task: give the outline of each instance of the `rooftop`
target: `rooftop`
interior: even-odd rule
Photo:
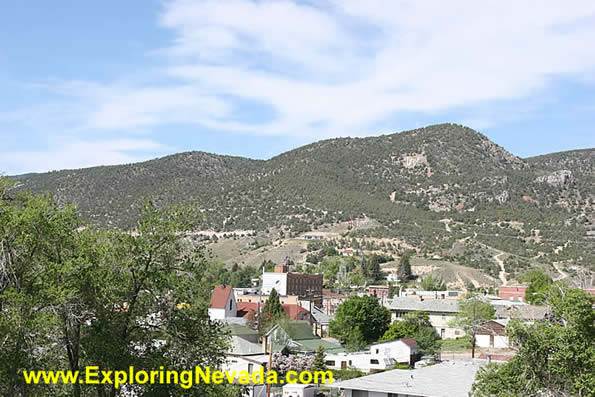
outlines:
[[[300,318],[300,313],[308,313],[308,310],[298,305],[294,304],[281,304],[284,310],[290,320],[296,320]],[[258,303],[252,302],[238,302],[237,305],[238,310],[237,315],[239,317],[247,318],[250,312],[258,312]],[[264,304],[261,304],[261,309],[264,308]]]
[[[229,297],[232,292],[232,287],[228,285],[216,285],[211,297],[209,308],[213,308],[224,309],[226,304]]]
[[[320,309],[314,306],[313,305],[311,313],[316,322],[320,324],[328,324],[334,317],[326,314]]]
[[[434,312],[443,312],[458,313],[458,301],[456,300],[436,299],[418,300],[407,297],[394,297],[390,304],[389,309],[392,310],[417,311]]]
[[[496,316],[499,318],[517,318],[523,320],[528,320],[528,321],[544,319],[550,311],[549,307],[543,306],[539,306],[529,305],[523,304],[525,305],[501,306],[496,306]]]
[[[483,363],[475,361],[449,361],[413,370],[392,370],[336,383],[331,386],[334,388],[371,391],[382,393],[402,394],[414,397],[450,397],[467,396],[470,391],[477,372]]]

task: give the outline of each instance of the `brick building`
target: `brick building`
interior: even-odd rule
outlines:
[[[498,290],[498,295],[501,299],[514,301],[518,301],[525,302],[525,296],[526,286],[501,286]]]
[[[292,273],[288,271],[288,265],[276,265],[273,272],[263,272],[262,294],[269,294],[273,288],[280,294],[287,296],[296,295],[303,300],[310,300],[319,306],[322,302],[322,290],[323,278],[321,274],[314,274]]]

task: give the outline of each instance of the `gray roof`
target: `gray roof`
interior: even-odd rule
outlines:
[[[517,318],[523,320],[531,321],[544,319],[550,312],[550,309],[546,306],[520,305],[515,305],[507,307],[496,307],[496,316],[500,318]]]
[[[449,312],[454,313],[458,312],[458,300],[444,299],[425,299],[421,301],[415,298],[403,297],[394,297],[390,304],[389,309],[395,311],[399,310],[406,311],[414,311],[437,312]]]
[[[401,394],[418,397],[449,397],[468,396],[477,372],[483,363],[475,361],[449,361],[412,370],[393,370],[344,381],[333,384],[333,388],[374,391],[380,393],[386,393]]]
[[[320,324],[328,324],[334,317],[326,314],[320,309],[314,306],[312,308],[311,314],[316,322]]]
[[[232,336],[231,344],[229,353],[236,355],[250,355],[255,354],[262,353],[263,349],[261,344],[250,341],[239,336]]]

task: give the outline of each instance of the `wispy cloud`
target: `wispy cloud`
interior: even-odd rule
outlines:
[[[34,151],[22,151],[0,152],[0,157],[5,168],[3,172],[10,175],[14,175],[29,172],[39,172],[51,170],[70,169],[98,165],[106,165],[130,163],[147,159],[154,156],[154,153],[164,152],[168,147],[146,139],[126,139],[104,140],[100,141],[58,138],[49,147]]]
[[[595,41],[595,2],[546,0],[538,2],[500,1],[475,1],[433,2],[382,0],[331,0],[318,2],[230,0],[173,0],[164,3],[158,24],[174,33],[174,38],[168,47],[156,49],[151,55],[160,59],[165,66],[158,69],[159,82],[138,78],[113,81],[78,81],[51,83],[44,87],[61,96],[60,107],[73,110],[63,117],[64,125],[77,134],[115,132],[126,135],[153,132],[157,127],[179,122],[212,129],[248,134],[291,136],[297,138],[373,134],[378,124],[406,113],[429,114],[467,107],[471,110],[464,120],[479,120],[480,127],[489,127],[498,122],[498,115],[484,116],[481,112],[490,101],[530,101],[547,94],[553,80],[561,76],[590,84],[595,66],[595,51],[588,51]],[[43,110],[54,125],[61,122],[54,105],[36,108],[35,119],[43,119]],[[104,150],[106,163],[127,160],[120,150]],[[245,114],[250,105],[270,110],[256,121]],[[123,76],[142,75],[140,71],[123,71]]]

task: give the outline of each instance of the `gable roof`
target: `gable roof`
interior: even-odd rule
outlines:
[[[381,345],[388,344],[396,342],[402,342],[412,349],[419,349],[419,346],[413,338],[399,338],[401,339],[397,339],[383,342],[375,343],[371,345],[373,347]]]
[[[390,304],[389,309],[392,310],[415,311],[436,312],[456,313],[459,311],[458,306],[458,301],[453,299],[429,299],[419,300],[408,297],[395,297]]]
[[[224,285],[216,285],[211,296],[209,308],[225,309],[226,305],[229,297],[232,292],[232,287]]]
[[[308,321],[304,320],[298,320],[294,321],[288,321],[276,324],[264,335],[268,335],[278,328],[283,329],[288,336],[292,339],[298,341],[302,339],[317,339],[317,337],[313,334],[312,327]]]
[[[311,312],[312,316],[317,323],[322,324],[329,324],[335,316],[330,316],[326,314],[320,309],[315,306],[313,306]]]
[[[282,306],[285,312],[290,320],[300,320],[300,313],[308,313],[308,310],[298,305],[294,304],[283,304]],[[238,311],[236,316],[247,318],[251,312],[258,312],[258,303],[252,302],[238,302],[237,305]],[[264,307],[261,303],[261,308]]]
[[[415,339],[411,338],[401,338],[400,340],[408,346],[413,349],[418,349],[420,348]]]

